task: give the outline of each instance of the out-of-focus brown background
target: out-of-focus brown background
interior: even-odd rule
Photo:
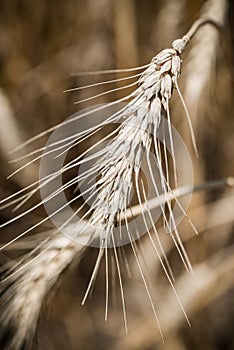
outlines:
[[[208,12],[223,6],[225,1],[213,0],[206,1],[174,0],[159,1],[155,0],[78,0],[58,1],[0,0],[0,156],[1,166],[0,181],[1,198],[29,184],[36,179],[38,169],[36,163],[7,181],[6,177],[22,163],[8,163],[11,159],[10,150],[29,138],[65,119],[78,110],[75,101],[104,91],[105,86],[75,93],[62,93],[68,88],[100,81],[103,75],[79,77],[74,73],[84,71],[131,67],[148,63],[157,52],[170,46],[172,41],[185,33],[201,11]],[[135,272],[136,266],[129,250],[129,264],[132,270],[132,279],[126,275],[124,281],[130,335],[125,335],[118,287],[113,288],[112,304],[109,311],[109,321],[104,323],[105,272],[102,266],[91,297],[84,308],[80,305],[95,259],[95,253],[90,249],[86,254],[78,270],[65,276],[58,290],[45,304],[37,335],[37,348],[46,350],[59,349],[73,350],[80,349],[156,349],[191,350],[234,349],[234,235],[233,228],[234,206],[233,190],[225,187],[215,191],[206,191],[194,195],[189,214],[201,235],[195,237],[187,222],[182,222],[180,231],[194,267],[194,276],[189,276],[183,269],[172,247],[167,246],[169,259],[176,272],[178,290],[190,318],[192,327],[188,327],[184,318],[157,263],[151,248],[145,243],[152,289],[165,335],[165,345],[161,342],[142,282]],[[192,118],[199,149],[199,160],[194,155],[184,115],[175,97],[173,102],[172,111],[173,122],[184,137],[191,152],[196,183],[232,176],[234,171],[233,72],[234,4],[227,0],[229,7],[225,16],[225,29],[219,33],[213,28],[196,36],[183,56],[184,63],[180,84]],[[2,232],[2,239],[6,240],[24,226],[24,221],[13,225]],[[1,213],[2,221],[13,216],[9,209]],[[119,92],[111,95],[110,100],[122,96]],[[107,96],[94,102],[109,101]],[[33,215],[29,220],[35,221]]]

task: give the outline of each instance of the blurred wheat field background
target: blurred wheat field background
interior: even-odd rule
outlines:
[[[199,158],[194,154],[191,139],[181,106],[174,96],[171,103],[172,122],[183,137],[189,150],[193,165],[195,185],[218,179],[225,179],[234,175],[233,62],[234,36],[234,5],[232,1],[218,0],[197,1],[181,0],[152,1],[124,0],[107,0],[31,1],[1,0],[0,5],[0,156],[1,162],[0,183],[1,199],[37,180],[39,167],[35,162],[7,181],[7,176],[21,166],[20,162],[11,162],[13,156],[9,152],[27,139],[60,122],[80,108],[73,102],[106,91],[105,85],[94,87],[89,91],[84,90],[67,93],[62,91],[75,87],[103,81],[103,75],[87,76],[77,76],[76,72],[124,68],[141,66],[150,61],[160,50],[171,47],[172,41],[182,36],[202,12],[224,22],[224,29],[220,31],[210,26],[202,27],[188,46],[183,56],[183,67],[179,84],[191,116],[198,147]],[[154,318],[146,299],[144,287],[137,276],[135,262],[131,249],[126,248],[128,263],[123,276],[129,324],[129,335],[125,335],[122,311],[119,301],[119,286],[112,286],[108,322],[104,322],[105,304],[105,266],[101,265],[92,294],[83,308],[81,304],[96,258],[95,248],[87,249],[78,267],[64,273],[57,287],[49,293],[43,306],[35,338],[29,349],[61,350],[94,349],[118,349],[211,350],[234,349],[233,321],[234,317],[234,193],[231,186],[223,186],[213,190],[206,189],[193,194],[188,214],[200,234],[196,236],[186,220],[182,221],[179,228],[194,270],[192,275],[184,271],[173,247],[165,237],[166,253],[175,273],[177,290],[189,316],[191,327],[187,325],[150,245],[145,239],[142,243],[147,256],[147,264],[151,287],[157,302],[157,307],[165,340],[163,345]],[[8,241],[45,214],[41,207],[26,219],[22,219],[1,230],[1,244]],[[123,97],[127,92],[119,90],[110,95],[104,95],[94,103],[101,103]],[[0,212],[1,224],[12,218],[15,214],[8,208]],[[2,265],[15,258],[14,253],[3,251],[0,261]],[[28,147],[27,152],[46,144],[46,138]],[[125,82],[110,84],[109,88],[121,87]],[[82,108],[92,105],[93,101],[82,104]],[[114,78],[128,76],[118,73]],[[131,271],[131,278],[128,277],[128,266]],[[52,226],[45,224],[44,231]],[[9,329],[7,337],[15,330]],[[112,74],[106,79],[114,79]],[[40,228],[32,233],[40,233]],[[1,349],[5,347],[3,338]]]

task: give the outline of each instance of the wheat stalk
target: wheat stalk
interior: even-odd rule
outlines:
[[[9,287],[5,292],[5,305],[1,323],[6,327],[12,322],[17,329],[15,335],[10,342],[10,346],[17,350],[34,333],[42,302],[46,294],[67,266],[80,259],[82,249],[75,241],[77,237],[84,236],[89,240],[98,240],[99,252],[93,272],[82,303],[84,303],[94,281],[103,256],[105,255],[106,271],[106,319],[108,306],[108,246],[112,245],[119,280],[125,327],[127,333],[127,319],[123,284],[120,267],[116,238],[113,233],[114,227],[123,221],[127,229],[126,235],[129,241],[143,282],[162,338],[162,333],[153,299],[137,253],[137,249],[133,239],[134,233],[129,228],[129,219],[127,212],[131,190],[135,187],[138,202],[141,208],[141,214],[147,234],[183,312],[186,318],[186,314],[175,289],[169,266],[159,237],[155,225],[151,210],[147,205],[147,196],[144,181],[141,172],[143,158],[145,154],[149,172],[149,177],[153,184],[155,195],[159,197],[159,184],[156,183],[150,158],[151,149],[155,151],[156,165],[159,173],[160,183],[164,193],[171,193],[168,158],[165,142],[161,153],[157,138],[158,132],[164,118],[168,121],[167,131],[170,143],[174,174],[174,181],[177,182],[176,161],[170,118],[169,102],[175,88],[185,108],[193,141],[195,147],[194,137],[188,113],[178,86],[178,78],[181,72],[182,61],[181,56],[189,41],[201,26],[207,23],[217,24],[214,20],[199,18],[183,38],[173,41],[172,48],[163,50],[153,58],[150,64],[127,71],[137,71],[142,68],[146,68],[136,83],[129,84],[126,88],[138,84],[137,89],[129,95],[106,105],[109,107],[130,99],[127,105],[100,124],[78,133],[53,144],[30,153],[34,158],[16,172],[51,153],[58,156],[90,137],[102,128],[112,122],[118,122],[123,118],[118,128],[112,133],[113,139],[98,152],[84,160],[97,159],[96,163],[90,169],[69,181],[58,190],[51,193],[39,203],[5,223],[2,227],[15,221],[50,201],[66,189],[77,183],[90,180],[97,173],[99,177],[94,186],[87,190],[88,199],[93,199],[91,208],[84,213],[74,228],[76,235],[69,238],[53,236],[34,249],[32,253],[39,252],[33,259],[31,253],[26,263],[22,262],[22,266],[16,265],[2,283],[3,288],[9,282]],[[10,202],[3,200],[1,204],[6,205],[17,204],[17,209],[25,203],[40,190],[51,184],[54,179],[71,169],[84,163],[83,156],[108,138],[107,136],[57,171],[50,174],[8,198]],[[184,264],[187,269],[191,271],[191,266],[177,230],[171,204],[171,198],[166,198],[159,203],[162,212],[165,224]],[[104,110],[106,106],[97,107],[91,112],[85,112],[40,134],[24,144],[28,144],[40,137],[68,124],[72,121],[83,118],[92,113]],[[64,208],[60,208],[47,217],[20,234],[0,249],[4,249],[52,217]],[[85,206],[81,205],[68,220],[62,223],[59,229],[71,230],[71,221]],[[156,240],[155,244],[150,231],[151,224]],[[170,219],[166,217],[165,202],[169,211]],[[39,151],[44,151],[43,155],[35,156]],[[166,173],[163,168],[162,160],[166,165]],[[78,194],[74,199],[81,198]],[[73,199],[66,204],[72,204]],[[91,99],[104,95],[100,94]],[[105,93],[109,93],[117,90],[112,90]],[[164,263],[161,256],[165,259]]]
[[[184,76],[186,77],[183,90],[183,94],[184,98],[187,102],[194,128],[197,129],[198,120],[201,124],[201,113],[199,113],[199,109],[202,105],[203,101],[206,101],[209,95],[211,86],[214,79],[215,65],[220,52],[220,36],[218,31],[212,26],[202,27],[194,40],[186,59],[187,63],[184,70]],[[204,5],[201,12],[203,16],[209,16],[209,18],[213,18],[222,25],[224,24],[227,13],[228,5],[226,0],[209,0]]]

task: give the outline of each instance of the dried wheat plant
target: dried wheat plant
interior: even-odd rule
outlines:
[[[184,98],[187,102],[187,103],[195,132],[196,132],[198,124],[202,122],[201,119],[202,113],[199,113],[199,109],[203,105],[205,105],[205,101],[209,96],[210,91],[212,87],[208,85],[215,74],[215,66],[217,63],[217,58],[220,51],[220,38],[219,34],[215,28],[210,26],[202,28],[194,39],[187,57],[187,63],[184,72],[186,79],[184,84],[183,93]],[[203,6],[202,11],[202,15],[205,16],[209,15],[209,18],[214,18],[221,23],[224,23],[228,6],[227,1],[208,0]]]
[[[143,66],[124,70],[128,72],[138,72],[133,77],[138,77],[137,81],[122,88],[114,89],[78,102],[80,103],[122,89],[137,86],[136,90],[127,96],[72,117],[59,125],[51,128],[24,143],[21,148],[45,135],[64,128],[69,124],[123,102],[127,102],[125,106],[99,124],[52,143],[17,160],[34,157],[11,175],[17,174],[31,164],[46,157],[57,158],[69,152],[76,146],[82,145],[91,137],[109,125],[118,123],[118,127],[68,162],[60,169],[46,175],[37,181],[1,201],[2,208],[15,205],[15,210],[21,208],[37,193],[51,186],[51,192],[35,205],[24,211],[5,223],[1,227],[9,225],[31,213],[39,207],[52,203],[63,192],[73,186],[77,186],[78,192],[65,205],[55,209],[45,218],[21,233],[1,247],[2,251],[8,249],[22,249],[24,255],[11,266],[6,265],[1,282],[2,303],[1,308],[1,333],[12,327],[13,331],[7,342],[6,348],[16,350],[31,342],[36,328],[42,304],[48,291],[54,286],[65,269],[71,265],[79,262],[86,245],[97,246],[99,250],[96,262],[82,304],[84,304],[95,281],[102,258],[105,260],[106,282],[105,320],[108,316],[109,294],[109,251],[113,254],[119,283],[125,328],[127,333],[127,317],[125,296],[120,264],[121,243],[127,241],[130,245],[150,304],[162,339],[163,333],[145,271],[138,256],[138,245],[134,242],[141,234],[136,226],[133,231],[131,224],[134,218],[134,204],[136,204],[146,233],[184,315],[189,323],[188,318],[174,286],[173,274],[162,245],[148,199],[147,188],[142,170],[144,158],[147,165],[147,180],[151,181],[154,195],[159,200],[153,205],[159,208],[163,218],[164,225],[177,249],[180,258],[188,271],[192,270],[191,264],[181,241],[173,211],[172,198],[184,216],[186,214],[178,199],[184,192],[178,188],[173,193],[173,186],[177,187],[177,176],[176,153],[172,130],[169,104],[172,94],[176,94],[183,104],[193,144],[196,152],[196,144],[188,111],[178,85],[182,62],[181,56],[189,41],[202,25],[211,24],[217,27],[223,25],[210,18],[201,17],[193,25],[189,31],[183,38],[174,41],[171,48],[162,51],[154,57],[150,63]],[[85,195],[87,201],[93,201],[88,210],[82,202],[67,220],[61,222],[56,230],[33,240],[31,236],[23,238],[39,226],[51,219]],[[59,189],[54,190],[52,184],[55,179],[94,160],[94,164],[62,185]],[[81,182],[91,183],[95,177],[95,185],[90,185],[85,192],[79,191]],[[131,205],[131,194],[135,190],[135,202]],[[158,138],[160,129],[163,133],[162,143]],[[170,156],[166,147],[166,137],[169,142]],[[128,77],[111,80],[114,82],[129,79]],[[117,226],[119,235],[115,237],[114,230]],[[73,219],[82,216],[74,225]],[[159,179],[155,180],[155,168]],[[152,165],[151,153],[155,154]],[[59,231],[70,233],[63,236]],[[122,233],[122,226],[127,228]],[[103,85],[111,82],[107,80]],[[78,242],[85,242],[84,246]],[[192,227],[192,222],[187,218]]]

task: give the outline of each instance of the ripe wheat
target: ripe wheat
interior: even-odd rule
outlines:
[[[185,110],[195,150],[196,146],[189,115],[178,84],[182,63],[181,55],[192,37],[201,25],[214,21],[202,18],[195,22],[191,29],[183,38],[174,41],[171,48],[162,51],[154,57],[150,63],[144,66],[126,70],[127,72],[145,70],[135,75],[140,77],[137,81],[124,87],[138,86],[134,92],[125,97],[72,118],[61,124],[46,131],[26,142],[24,146],[44,135],[75,121],[124,101],[129,101],[125,106],[101,123],[53,144],[30,153],[34,158],[16,172],[50,154],[60,155],[89,138],[110,123],[119,123],[118,127],[110,134],[87,149],[80,155],[74,158],[57,172],[48,175],[24,189],[1,201],[2,207],[16,204],[17,210],[39,191],[50,184],[55,178],[95,158],[95,164],[85,172],[73,178],[59,189],[49,195],[37,204],[2,225],[3,227],[29,214],[40,206],[52,200],[61,192],[84,181],[88,182],[98,173],[95,185],[88,188],[86,195],[93,205],[82,215],[75,227],[71,220],[84,209],[84,205],[80,206],[66,222],[62,222],[56,231],[40,242],[35,241],[35,247],[18,262],[9,269],[1,281],[2,301],[1,323],[3,331],[12,325],[15,331],[7,346],[11,349],[20,349],[23,344],[31,339],[35,331],[42,303],[47,293],[57,281],[64,270],[74,262],[78,262],[84,249],[75,241],[83,236],[87,239],[87,244],[98,242],[99,251],[96,263],[82,303],[84,303],[93,284],[103,256],[105,256],[106,272],[106,309],[105,316],[107,320],[109,282],[108,275],[108,250],[111,245],[114,256],[120,287],[124,321],[127,333],[127,317],[123,284],[120,267],[117,237],[113,234],[115,226],[119,226],[121,244],[121,225],[126,226],[127,239],[130,244],[160,332],[163,339],[157,314],[145,274],[141,265],[135,240],[140,232],[134,232],[128,227],[134,211],[130,204],[131,191],[135,190],[136,196],[145,230],[185,316],[187,317],[173,284],[173,275],[162,246],[148,202],[147,192],[142,171],[142,163],[145,156],[149,179],[152,183],[156,198],[160,196],[160,187],[165,196],[158,204],[162,214],[165,227],[169,233],[187,270],[192,268],[177,230],[171,201],[173,197],[184,215],[186,215],[176,196],[172,196],[172,182],[177,183],[176,159],[171,122],[169,103],[172,94],[176,90]],[[157,137],[164,119],[168,121],[167,125],[164,124],[168,136],[173,167],[173,176],[169,174],[169,157],[165,142],[160,143]],[[50,215],[20,234],[2,247],[1,250],[11,248],[19,238],[23,237],[64,209],[61,207]],[[152,150],[160,182],[156,181],[150,156]],[[90,156],[87,153],[107,140],[107,144]],[[68,206],[85,194],[81,192],[65,204]],[[64,229],[70,232],[70,239],[58,233]],[[85,100],[92,99],[104,94],[100,94]],[[123,78],[110,81],[124,80],[130,78]],[[110,93],[118,89],[105,92]]]

